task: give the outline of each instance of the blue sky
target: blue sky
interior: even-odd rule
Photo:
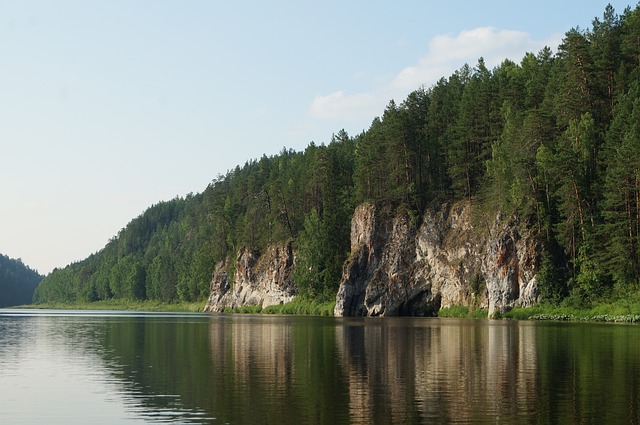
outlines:
[[[134,217],[156,202],[202,191],[212,179],[247,160],[277,153],[284,147],[302,150],[312,141],[326,144],[342,127],[353,136],[366,128],[392,98],[399,102],[420,85],[428,86],[467,63],[474,66],[481,55],[491,68],[507,57],[518,63],[526,51],[537,52],[546,45],[555,50],[565,32],[575,26],[590,28],[593,17],[601,17],[607,2],[590,0],[536,1],[360,1],[174,1],[0,0],[0,197],[0,252],[23,261],[43,273],[82,259],[99,249]],[[635,2],[611,1],[618,14]]]

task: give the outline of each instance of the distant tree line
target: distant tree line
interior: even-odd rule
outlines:
[[[5,255],[0,254],[0,307],[5,307],[30,304],[32,300],[35,289],[43,278],[37,271],[33,270],[23,263],[21,259],[12,259]]]
[[[587,302],[595,298],[638,291],[640,271],[640,7],[628,8],[619,16],[609,4],[589,30],[571,29],[554,55],[549,48],[525,55],[519,63],[508,60],[489,70],[481,57],[474,67],[467,65],[430,87],[420,87],[399,104],[391,101],[381,116],[374,119],[369,129],[353,137],[341,130],[327,145],[311,143],[302,153],[284,149],[279,154],[250,161],[213,181],[203,193],[156,204],[130,223],[99,252],[82,261],[52,272],[37,289],[36,302],[114,299],[198,300],[207,297],[212,270],[217,262],[227,259],[231,272],[237,251],[243,246],[259,253],[274,242],[291,242],[297,250],[295,281],[302,296],[325,299],[335,295],[343,264],[349,252],[350,219],[355,206],[364,202],[387,202],[419,220],[425,209],[449,200],[470,199],[483,211],[516,217],[538,230],[543,246],[540,289],[545,299],[556,302],[568,296]]]

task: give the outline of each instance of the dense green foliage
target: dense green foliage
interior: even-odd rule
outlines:
[[[107,300],[113,298],[136,300],[157,300],[165,302],[200,300],[208,296],[212,270],[218,262],[227,258],[232,268],[238,250],[244,246],[259,253],[272,243],[293,240],[299,241],[298,258],[301,264],[314,264],[309,269],[298,273],[299,291],[319,298],[336,291],[342,264],[348,255],[350,216],[353,210],[352,183],[354,142],[341,131],[328,146],[311,145],[302,153],[284,149],[277,155],[248,162],[242,167],[237,167],[210,184],[203,193],[156,204],[132,221],[100,251],[84,260],[53,271],[36,291],[35,302],[73,302]]]
[[[248,162],[213,181],[203,193],[156,204],[132,222],[100,252],[49,275],[37,290],[36,301],[104,300],[112,298],[192,301],[206,297],[213,265],[225,258],[232,269],[237,251],[244,246],[259,253],[271,243],[292,241],[297,249],[295,280],[300,293],[312,299],[328,300],[336,293],[342,265],[348,255],[350,217],[357,203],[386,201],[418,220],[425,208],[446,200],[470,198],[485,212],[516,216],[539,232],[543,246],[540,291],[548,301],[559,302],[568,297],[575,304],[588,305],[600,297],[637,292],[640,279],[640,9],[627,9],[620,16],[608,5],[601,18],[594,19],[591,30],[569,30],[555,55],[548,47],[536,54],[529,53],[518,63],[508,60],[489,70],[481,57],[475,67],[466,65],[431,87],[415,90],[399,105],[392,101],[381,116],[374,119],[369,129],[352,138],[341,130],[328,145],[310,144],[304,153],[283,149],[279,154]]]
[[[0,307],[23,305],[31,303],[34,291],[43,278],[38,272],[33,270],[26,265],[19,259],[12,259],[4,255],[0,254]]]

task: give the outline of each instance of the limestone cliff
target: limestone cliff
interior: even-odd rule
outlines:
[[[472,224],[470,202],[461,202],[454,204],[446,204],[437,210],[426,212],[419,227],[414,225],[407,214],[396,213],[386,205],[361,205],[354,212],[351,229],[351,254],[344,267],[342,280],[336,300],[335,314],[339,316],[433,315],[441,308],[456,305],[463,305],[489,309],[490,316],[496,311],[504,311],[519,305],[527,306],[537,302],[537,244],[532,234],[521,232],[516,224],[497,218],[483,229]]]
[[[224,261],[218,264],[214,271],[211,284],[211,293],[204,310],[208,312],[223,312],[227,307],[232,308],[244,306],[260,306],[265,307],[285,303],[291,301],[295,295],[295,287],[290,277],[293,263],[293,253],[291,244],[277,244],[269,247],[261,256],[249,250],[243,248],[238,252],[233,273],[233,283],[230,277],[228,264]]]

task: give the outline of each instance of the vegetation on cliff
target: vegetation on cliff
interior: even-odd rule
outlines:
[[[516,216],[539,231],[543,247],[539,284],[544,299],[556,303],[568,298],[575,304],[587,305],[600,298],[638,292],[640,276],[640,7],[625,10],[620,16],[608,5],[601,18],[594,19],[591,30],[569,30],[555,55],[549,48],[525,55],[519,63],[508,60],[489,70],[481,57],[474,67],[467,65],[432,86],[418,88],[399,105],[392,101],[366,131],[353,137],[341,130],[327,145],[311,143],[302,153],[284,149],[279,154],[252,160],[217,178],[201,193],[154,205],[124,228],[103,249],[84,260],[53,271],[36,290],[35,302],[67,302],[117,299],[175,301],[191,301],[207,298],[212,270],[224,258],[232,269],[238,250],[244,247],[261,253],[272,242],[293,241],[297,251],[294,277],[300,293],[310,299],[328,300],[335,295],[349,247],[350,218],[356,205],[363,202],[384,202],[398,207],[417,220],[428,206],[449,200],[470,198],[486,211]]]
[[[30,304],[34,293],[34,291],[43,278],[37,271],[33,270],[23,263],[21,259],[12,259],[7,256],[0,254],[0,307],[15,306],[19,305]]]

